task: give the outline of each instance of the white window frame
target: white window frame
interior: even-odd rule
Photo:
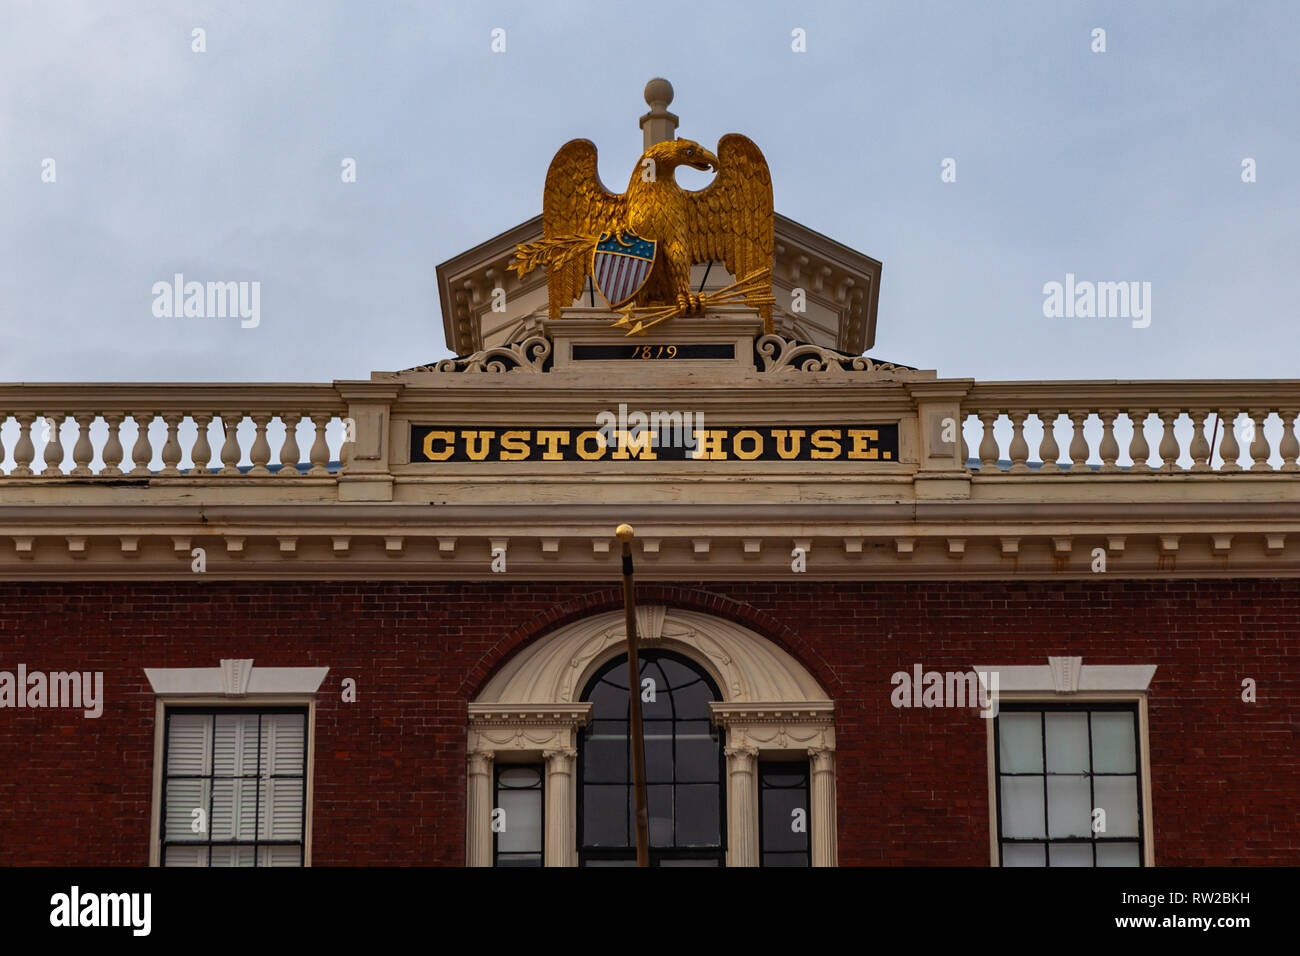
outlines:
[[[812,675],[787,652],[746,627],[705,613],[656,605],[637,607],[641,648],[673,650],[694,660],[712,676],[724,698],[709,705],[713,723],[725,730],[727,866],[758,866],[757,759],[808,759],[810,764],[810,833],[813,867],[838,865],[836,804],[834,706]],[[492,766],[497,760],[544,760],[546,767],[544,866],[576,866],[576,763],[578,736],[589,719],[591,704],[579,699],[587,681],[602,665],[625,652],[625,618],[622,610],[598,614],[568,625],[515,652],[468,706],[466,866],[491,866]]]
[[[238,708],[304,707],[307,711],[305,806],[303,841],[303,868],[311,866],[314,785],[314,761],[316,725],[316,693],[329,668],[324,667],[284,668],[253,668],[253,660],[223,660],[218,668],[146,668],[145,673],[155,693],[155,729],[149,860],[149,867],[161,867],[161,815],[167,708],[171,707]]]
[[[999,682],[997,696],[998,702],[1033,703],[1049,706],[1064,703],[1135,703],[1138,722],[1142,832],[1142,867],[1156,866],[1153,830],[1151,768],[1149,740],[1148,687],[1157,669],[1156,665],[1082,665],[1082,657],[1050,657],[1046,666],[980,666],[975,668],[982,683],[987,685],[984,674],[997,671]],[[990,866],[1001,866],[997,815],[999,797],[996,764],[994,719],[985,720],[988,777]]]

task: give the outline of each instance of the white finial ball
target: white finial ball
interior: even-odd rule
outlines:
[[[646,84],[644,95],[646,101],[652,108],[658,106],[665,108],[672,102],[674,94],[672,85],[666,79],[655,77]]]

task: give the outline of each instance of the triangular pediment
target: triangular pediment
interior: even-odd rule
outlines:
[[[773,282],[775,331],[792,339],[860,356],[874,344],[882,264],[780,214],[776,214]],[[512,343],[547,312],[546,270],[537,269],[522,280],[508,268],[517,246],[542,238],[542,217],[538,215],[437,266],[437,274],[447,348],[457,356]],[[722,288],[734,280],[719,263],[695,265],[692,274],[693,286],[707,291]],[[603,305],[597,293],[586,293],[579,304],[588,304]],[[795,289],[803,289],[804,311],[796,311]]]

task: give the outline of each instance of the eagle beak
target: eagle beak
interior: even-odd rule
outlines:
[[[698,156],[688,164],[697,169],[702,170],[708,169],[717,171],[718,167],[718,161],[716,156],[707,150],[701,149]]]

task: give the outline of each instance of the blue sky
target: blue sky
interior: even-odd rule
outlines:
[[[605,183],[621,188],[640,153],[644,83],[659,75],[674,83],[680,134],[712,147],[728,131],[756,140],[772,167],[777,211],[884,262],[875,354],[953,376],[995,379],[1296,377],[1300,284],[1300,82],[1300,5],[1292,2],[738,3],[489,2],[469,4],[369,2],[4,2],[0,27],[0,380],[327,381],[406,367],[446,355],[434,266],[539,212],[545,167],[560,144],[579,135],[597,142]],[[188,278],[261,281],[261,323],[154,317],[152,286],[179,271]],[[1044,318],[1042,286],[1069,273],[1086,280],[1151,282],[1151,321]],[[357,183],[340,182],[341,158],[357,159]],[[956,159],[957,182],[940,182],[941,161]],[[206,30],[207,53],[191,52],[193,28]],[[506,30],[506,53],[491,52],[491,30]],[[806,30],[807,53],[791,51],[792,29]],[[1256,160],[1257,182],[1241,182],[1243,158]],[[57,182],[41,182],[43,159],[55,159]],[[1106,53],[1091,52],[1095,27],[1106,30]],[[692,172],[678,178],[697,189],[710,177]]]

